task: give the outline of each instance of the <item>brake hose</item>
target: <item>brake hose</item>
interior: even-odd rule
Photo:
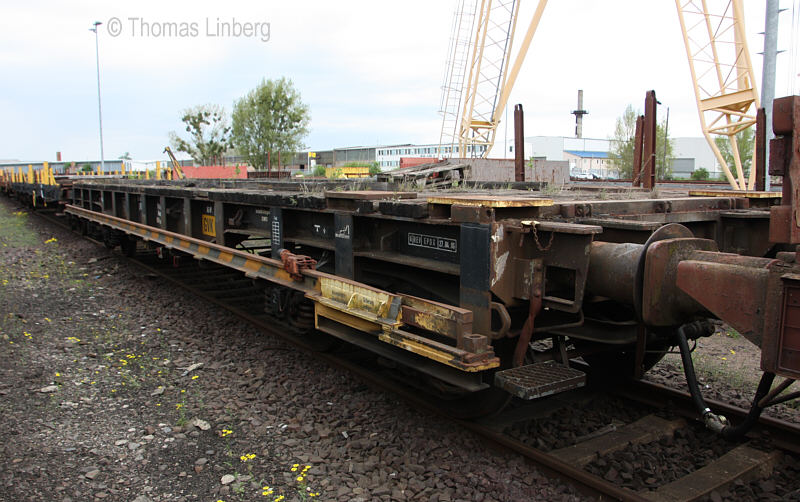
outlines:
[[[769,391],[775,377],[774,373],[764,372],[759,384],[751,407],[745,419],[738,426],[732,426],[724,416],[713,413],[703,398],[696,376],[684,326],[677,328],[677,339],[683,364],[686,381],[694,404],[701,416],[706,428],[720,434],[727,439],[738,439],[748,432],[758,420],[763,409],[758,403]],[[693,331],[701,328],[695,322],[685,326]]]

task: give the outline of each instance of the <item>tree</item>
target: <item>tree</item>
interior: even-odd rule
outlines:
[[[277,80],[262,80],[261,84],[235,103],[232,118],[232,142],[238,153],[244,157],[248,163],[257,169],[270,169],[268,158],[272,164],[277,162],[277,154],[289,155],[303,148],[302,140],[308,134],[309,107],[301,101],[300,95],[289,79],[281,78]]]
[[[741,131],[735,135],[737,142],[738,149],[745,177],[749,176],[749,171],[752,163],[752,159],[755,140],[754,127],[750,127]],[[727,137],[717,136],[714,140],[729,168],[736,178],[735,165],[731,143]],[[727,178],[723,176],[726,182]]]
[[[692,180],[701,181],[710,179],[710,174],[708,170],[702,167],[696,169],[692,172],[690,176]]]
[[[132,160],[132,158],[129,152],[126,151],[124,154],[118,157],[119,160]]]
[[[634,110],[633,105],[628,105],[622,116],[617,118],[611,150],[609,156],[612,169],[616,169],[619,174],[620,178],[632,178],[636,123],[637,117],[642,113]],[[673,146],[667,135],[666,122],[662,122],[656,126],[656,176],[658,180],[670,179],[672,174],[670,165],[673,158]],[[666,156],[664,149],[666,142]]]
[[[181,138],[173,131],[169,134],[171,144],[174,150],[188,153],[199,165],[209,165],[219,161],[229,146],[230,142],[229,135],[231,130],[227,115],[223,107],[211,104],[197,106],[184,110],[181,119],[184,123],[186,132],[191,136],[188,140]]]

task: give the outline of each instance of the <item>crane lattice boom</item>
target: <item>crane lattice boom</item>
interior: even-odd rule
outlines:
[[[682,30],[703,133],[733,189],[752,190],[755,182],[755,168],[750,169],[749,178],[746,182],[735,134],[755,125],[757,109],[760,105],[750,54],[746,42],[744,16],[741,0],[676,0]],[[714,140],[714,136],[725,137],[730,143],[735,166],[728,166]]]

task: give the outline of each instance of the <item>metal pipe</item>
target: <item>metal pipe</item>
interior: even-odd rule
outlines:
[[[101,172],[105,174],[104,159],[103,134],[102,129],[102,119],[101,96],[99,62],[98,26],[103,23],[96,21],[93,24],[93,28],[89,29],[95,33],[96,45],[96,60],[97,80],[98,102],[99,129],[101,157]]]
[[[762,79],[761,106],[765,109],[766,115],[766,124],[772,124],[774,92],[775,93],[776,59],[777,61],[777,40],[779,16],[779,0],[766,0],[766,7],[763,58]],[[771,127],[768,127],[766,133],[766,145],[774,136]],[[765,181],[764,189],[770,191],[770,180],[767,174]],[[765,165],[769,165],[769,153],[767,150]]]
[[[524,155],[524,121],[523,108],[521,104],[516,104],[514,110],[514,123],[515,145],[515,182],[525,182],[524,163],[525,160]]]
[[[786,379],[774,388],[763,398],[758,402],[758,405],[763,408],[770,405],[773,400],[776,396],[781,393],[794,383],[795,379]]]

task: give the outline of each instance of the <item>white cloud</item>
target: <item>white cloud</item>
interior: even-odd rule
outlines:
[[[1,112],[14,120],[0,121],[0,157],[50,158],[56,149],[72,150],[77,158],[96,156],[97,125],[94,36],[88,29],[96,19],[103,22],[99,36],[106,150],[118,156],[117,149],[153,159],[161,154],[168,130],[179,130],[181,109],[207,101],[228,107],[263,78],[290,77],[312,110],[312,132],[306,142],[314,148],[383,142],[436,141],[441,123],[437,111],[454,1],[379,2],[363,0],[340,2],[310,0],[293,2],[203,1],[92,1],[64,2],[34,0],[0,6],[0,61],[6,78],[0,80]],[[670,129],[683,136],[699,136],[699,124],[674,2],[668,0],[600,2],[588,0],[550,1],[508,104],[522,103],[526,110],[526,134],[572,135],[577,89],[585,90],[585,135],[609,137],[615,120],[629,102],[641,109],[646,89],[655,89],[664,106],[670,106]],[[270,22],[270,40],[264,43],[256,37],[214,37],[217,18],[222,22]],[[746,2],[747,33],[759,78],[763,2]],[[198,36],[143,36],[131,18],[139,18],[152,25],[197,23]],[[518,33],[523,34],[536,1],[523,2]],[[113,38],[108,32],[110,18],[122,20],[122,33]],[[780,49],[788,49],[785,35]],[[206,34],[206,19],[213,31]]]

